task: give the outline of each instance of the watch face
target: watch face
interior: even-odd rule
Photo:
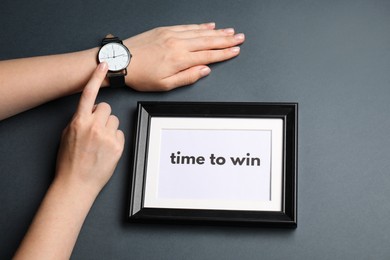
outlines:
[[[98,56],[99,62],[107,62],[108,66],[109,71],[120,71],[126,68],[128,65],[130,61],[131,56],[129,50],[123,45],[119,43],[108,43],[101,47],[99,51]]]

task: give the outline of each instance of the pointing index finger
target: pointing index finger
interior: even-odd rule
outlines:
[[[107,63],[103,62],[104,63],[100,63],[92,75],[90,79],[82,92],[78,107],[77,112],[81,114],[92,114],[98,92],[101,85],[106,76],[108,70],[108,66]]]

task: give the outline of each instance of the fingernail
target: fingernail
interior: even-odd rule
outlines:
[[[211,70],[210,68],[206,66],[206,67],[201,68],[200,71],[200,75],[203,77],[207,76],[210,72]]]
[[[240,34],[236,34],[234,37],[237,41],[241,41],[245,39],[245,35],[242,33],[238,33]]]
[[[233,35],[235,31],[234,30],[233,28],[227,28],[222,30],[225,34],[229,35]]]
[[[206,26],[210,28],[215,28],[216,25],[215,22],[208,22],[210,23],[206,23]]]
[[[99,68],[102,72],[103,71],[107,70],[108,64],[105,62],[103,62],[99,64]]]
[[[240,47],[236,46],[237,47],[233,47],[232,46],[231,51],[236,53],[240,52]]]

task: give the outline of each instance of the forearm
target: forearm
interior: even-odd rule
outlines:
[[[17,259],[69,259],[75,243],[83,223],[97,195],[96,190],[88,190],[81,184],[77,182],[65,180],[55,180],[49,189],[33,222],[14,258]]]
[[[80,92],[87,82],[97,65],[96,56],[99,48],[94,48],[88,50],[64,54],[36,57],[17,59],[4,61],[0,61],[0,120],[11,116],[57,98],[75,93]]]

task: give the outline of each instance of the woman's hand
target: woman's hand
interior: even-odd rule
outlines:
[[[83,223],[97,195],[110,178],[122,153],[124,142],[124,136],[122,131],[118,130],[119,120],[111,114],[111,107],[105,103],[95,104],[96,96],[108,70],[107,64],[102,63],[97,68],[83,90],[77,110],[72,120],[63,133],[61,144],[57,160],[57,169],[56,176],[47,193],[28,231],[13,259],[69,259]]]
[[[57,173],[56,180],[61,181],[70,181],[72,184],[83,185],[87,188],[91,188],[97,194],[110,179],[122,153],[124,145],[124,135],[122,131],[118,130],[119,122],[118,118],[111,114],[111,107],[106,103],[94,104],[100,87],[107,73],[107,63],[101,63],[95,71],[82,93],[78,108],[72,120],[63,133],[61,144],[57,161]]]
[[[182,25],[157,28],[132,37],[125,40],[124,43],[129,49],[132,54],[132,59],[128,68],[128,74],[126,77],[126,84],[139,91],[167,91],[182,86],[191,84],[210,73],[210,69],[207,64],[218,62],[230,59],[238,55],[241,49],[236,45],[243,44],[245,38],[243,34],[236,34],[232,28],[216,30],[214,22],[209,24],[191,25]]]

